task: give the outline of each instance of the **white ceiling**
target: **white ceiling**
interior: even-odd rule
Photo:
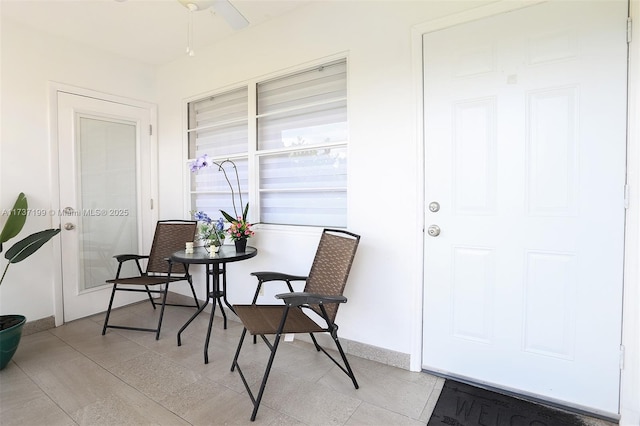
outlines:
[[[186,54],[189,11],[176,0],[0,0],[0,15],[33,28],[100,49],[151,64],[159,65],[178,59]],[[225,20],[210,8],[194,13],[193,33],[195,54],[202,48],[281,15],[306,4],[310,0],[231,0],[232,4],[251,22],[248,28],[234,31]]]

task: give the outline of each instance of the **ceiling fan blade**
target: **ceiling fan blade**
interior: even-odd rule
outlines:
[[[239,30],[244,28],[249,25],[249,21],[227,0],[214,0],[213,5],[214,10],[224,18],[231,27],[235,30]]]

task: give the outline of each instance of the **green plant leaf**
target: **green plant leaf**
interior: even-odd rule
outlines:
[[[237,221],[237,218],[232,217],[231,215],[224,211],[220,210],[221,213],[225,219],[226,220],[231,223]]]
[[[26,221],[28,205],[26,195],[21,192],[18,196],[0,235],[0,247],[1,249],[1,244],[16,236],[22,229]]]
[[[249,208],[249,203],[247,203],[243,212],[243,221],[246,222]]]
[[[35,252],[44,244],[60,232],[60,229],[48,229],[30,235],[14,244],[11,248],[6,251],[5,258],[11,263],[17,263],[27,258]]]

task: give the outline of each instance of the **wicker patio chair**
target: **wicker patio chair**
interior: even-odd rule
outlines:
[[[360,236],[346,231],[325,229],[322,234],[314,260],[308,277],[304,277],[275,272],[256,272],[252,274],[258,278],[259,286],[268,281],[285,281],[291,290],[291,281],[305,279],[306,283],[303,292],[290,292],[276,295],[276,298],[283,300],[285,304],[275,305],[262,305],[253,303],[248,305],[234,305],[235,312],[242,322],[244,327],[230,371],[237,369],[254,407],[250,420],[255,420],[282,334],[309,333],[317,350],[323,352],[346,374],[350,377],[357,390],[358,384],[337,336],[338,327],[334,322],[339,304],[347,302],[343,292],[359,242]],[[260,336],[270,350],[270,354],[257,396],[252,392],[239,363],[239,357],[247,331],[254,336]],[[342,364],[319,345],[314,335],[316,333],[329,333],[333,339],[342,360]],[[274,335],[271,342],[265,335]],[[313,318],[319,319],[317,323]]]
[[[102,335],[106,333],[107,328],[155,332],[158,341],[160,333],[165,306],[200,307],[187,266],[180,263],[174,263],[169,260],[172,253],[185,248],[185,243],[194,240],[197,225],[197,221],[170,220],[157,221],[157,224],[151,249],[149,255],[122,254],[114,256],[118,263],[116,277],[105,282],[114,284],[112,290],[103,328]],[[146,292],[155,311],[157,303],[161,305],[160,313],[157,325],[155,329],[147,328],[108,324],[115,295],[117,291],[134,292]],[[185,281],[189,283],[195,304],[191,305],[167,303],[168,285],[178,281]],[[120,277],[122,266],[126,261],[134,261],[139,272],[139,276],[127,277]],[[153,300],[152,293],[159,294],[163,297],[160,304]],[[144,273],[140,263],[142,259],[147,259],[147,266]],[[160,286],[155,288],[149,286]]]

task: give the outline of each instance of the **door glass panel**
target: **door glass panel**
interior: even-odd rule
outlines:
[[[117,266],[114,255],[138,252],[136,161],[136,124],[131,122],[110,121],[88,117],[79,117],[76,160],[79,179],[78,200],[78,230],[80,254],[80,291],[104,285],[106,279],[111,279],[115,277]],[[129,276],[136,275],[135,264],[128,262],[121,272],[121,276]]]

